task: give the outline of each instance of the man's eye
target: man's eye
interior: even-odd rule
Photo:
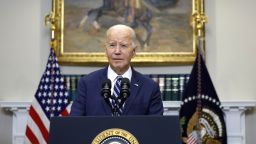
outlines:
[[[109,47],[113,48],[116,47],[116,44],[109,44]]]
[[[129,46],[125,44],[122,44],[121,47],[123,48],[127,48]]]

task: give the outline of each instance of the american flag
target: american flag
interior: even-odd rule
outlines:
[[[47,63],[46,68],[42,76],[37,90],[35,94],[35,99],[30,107],[28,121],[26,129],[26,136],[25,143],[42,144],[48,144],[48,138],[50,122],[50,118],[54,116],[68,116],[71,103],[71,99],[68,93],[67,89],[65,85],[64,78],[61,74],[57,58],[55,54],[53,49],[51,48]]]
[[[199,140],[198,135],[196,131],[193,131],[193,132],[189,134],[187,142],[187,144],[198,144]]]

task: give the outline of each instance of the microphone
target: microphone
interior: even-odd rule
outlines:
[[[106,102],[110,107],[112,107],[110,102],[109,99],[110,97],[111,99],[111,80],[109,79],[105,79],[107,80],[103,81],[102,86],[101,94]]]
[[[126,99],[130,96],[130,92],[129,87],[130,89],[130,83],[128,78],[123,78],[121,81],[121,91],[120,89],[121,93],[120,91],[121,97],[121,102],[119,104],[120,109],[123,105]]]

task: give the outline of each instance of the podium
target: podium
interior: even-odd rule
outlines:
[[[136,116],[114,117],[100,117],[55,117],[51,118],[49,140],[49,144],[108,144],[112,143],[119,144],[155,144],[162,143],[177,144],[181,144],[181,140],[179,122],[179,118],[176,116]]]

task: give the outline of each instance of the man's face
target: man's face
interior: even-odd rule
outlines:
[[[129,68],[131,59],[135,56],[135,48],[132,44],[131,33],[129,30],[125,29],[112,29],[107,38],[105,46],[106,52],[107,57],[110,65],[113,70],[118,74],[122,74]]]

